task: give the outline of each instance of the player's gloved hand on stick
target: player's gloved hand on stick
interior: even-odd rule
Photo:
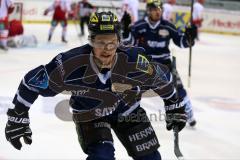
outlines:
[[[20,150],[22,146],[22,145],[20,141],[21,136],[26,144],[31,144],[32,142],[32,137],[31,139],[32,133],[32,132],[29,126],[30,122],[29,118],[28,111],[23,111],[15,109],[8,109],[7,113],[8,119],[5,130],[5,134],[6,138],[16,149]]]
[[[185,29],[185,33],[187,40],[189,44],[189,45],[193,46],[194,44],[194,40],[196,39],[197,35],[197,27],[194,25],[189,25],[191,26],[187,26]]]
[[[130,27],[131,21],[131,16],[125,11],[123,16],[121,20],[122,27],[123,33],[122,34],[123,38],[127,38],[129,35],[130,29],[129,25]]]
[[[166,113],[166,126],[167,130],[178,129],[176,130],[180,131],[185,127],[187,120],[187,116],[185,112],[185,105],[183,101],[178,99],[174,100],[164,100]]]

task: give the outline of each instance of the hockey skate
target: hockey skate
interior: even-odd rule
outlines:
[[[8,51],[8,47],[3,45],[0,45],[0,49],[5,50],[3,51]]]
[[[187,96],[184,98],[186,103],[185,107],[185,111],[187,115],[187,119],[189,119],[187,121],[190,127],[195,127],[197,122],[196,121],[195,117],[194,119],[193,108],[189,98]]]
[[[52,37],[50,34],[48,37],[48,42],[50,42]]]
[[[63,37],[62,36],[62,41],[63,43],[67,43],[68,41]]]
[[[190,119],[192,120],[188,120],[188,123],[190,127],[195,127],[197,122],[196,121],[195,119]]]

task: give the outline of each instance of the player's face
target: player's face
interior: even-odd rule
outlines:
[[[150,20],[155,22],[156,21],[160,20],[160,19],[162,15],[162,9],[160,8],[151,8],[149,11],[149,16]]]
[[[102,64],[103,65],[108,65],[112,64],[112,63],[114,59],[115,53],[116,55],[116,50],[119,44],[119,42],[116,34],[110,34],[108,35],[97,35],[94,39],[92,43],[94,55]]]

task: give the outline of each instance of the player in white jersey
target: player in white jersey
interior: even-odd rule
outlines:
[[[138,22],[138,11],[139,1],[137,0],[123,0],[123,4],[122,9],[124,14],[125,11],[129,13],[131,17],[131,20],[132,24],[136,22],[137,20]]]
[[[203,14],[204,8],[203,4],[205,3],[205,0],[198,0],[198,1],[194,3],[193,10],[193,16],[192,14],[193,18],[193,24],[198,28],[198,32],[197,39],[199,38],[199,29],[202,25],[203,19]]]
[[[0,0],[0,49],[7,50],[8,50],[7,44],[8,34],[9,30],[8,32],[8,14],[12,12],[14,8],[12,0]]]
[[[163,19],[168,21],[173,22],[173,11],[174,11],[173,7],[176,3],[176,0],[168,0],[167,2],[163,4],[163,13],[162,17]]]

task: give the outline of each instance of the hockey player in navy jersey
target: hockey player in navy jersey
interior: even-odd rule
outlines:
[[[30,107],[38,97],[40,95],[45,97],[50,96],[54,96],[63,91],[68,91],[72,94],[70,102],[73,112],[73,120],[76,126],[79,142],[83,150],[88,156],[88,160],[111,160],[115,159],[113,141],[111,130],[112,128],[131,157],[138,160],[161,160],[160,154],[157,150],[159,146],[158,140],[144,109],[140,107],[141,94],[148,89],[152,89],[161,96],[164,100],[166,112],[166,126],[168,130],[176,130],[180,131],[184,128],[187,117],[185,113],[185,107],[182,99],[176,96],[174,86],[171,81],[171,75],[166,66],[155,63],[150,63],[144,55],[145,51],[143,48],[135,47],[121,47],[120,30],[120,25],[115,14],[108,12],[92,13],[88,27],[89,31],[89,44],[84,45],[59,54],[51,61],[47,65],[42,65],[28,72],[24,77],[20,84],[13,101],[15,108],[7,110],[8,119],[5,131],[6,138],[15,148],[20,150],[22,146],[20,139],[22,137],[27,145],[32,143],[29,114]],[[101,112],[107,109],[110,112]],[[135,120],[131,117],[135,115]]]
[[[187,27],[185,33],[178,31],[174,25],[170,22],[163,20],[162,15],[162,4],[161,0],[148,0],[146,6],[146,11],[147,15],[144,19],[137,21],[133,26],[129,26],[131,23],[129,15],[125,13],[122,19],[123,29],[123,40],[125,44],[138,46],[143,47],[146,51],[146,53],[152,60],[162,64],[167,65],[170,70],[175,78],[175,83],[179,96],[183,98],[186,104],[186,110],[188,117],[188,122],[190,126],[196,126],[196,121],[193,115],[192,105],[188,96],[184,88],[178,73],[173,65],[169,47],[170,42],[171,38],[176,46],[183,48],[187,48],[191,45],[194,45],[194,40],[193,40],[196,36],[197,30],[193,27]],[[189,44],[190,41],[193,44]]]

